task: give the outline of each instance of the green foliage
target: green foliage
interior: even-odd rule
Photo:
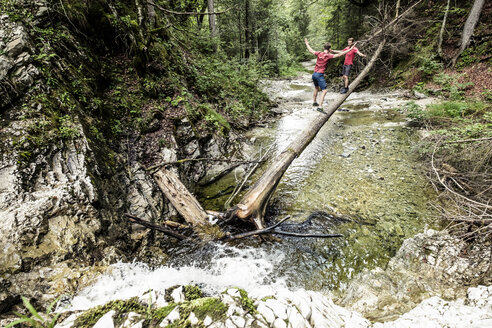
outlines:
[[[39,328],[53,328],[55,325],[61,313],[55,314],[51,312],[54,306],[58,301],[58,299],[54,300],[47,308],[46,313],[42,314],[37,311],[31,304],[27,298],[21,296],[21,298],[25,307],[29,312],[32,316],[23,315],[25,314],[15,313],[19,318],[6,326],[5,328],[8,328],[16,326],[25,326]]]
[[[450,118],[464,117],[469,108],[468,103],[448,101],[450,102],[445,102],[437,104],[432,104],[427,107],[426,117],[430,117],[452,117]]]
[[[58,131],[61,138],[71,140],[69,139],[74,139],[80,135],[76,125],[73,122],[70,116],[66,115],[59,118],[59,124]]]
[[[460,76],[451,76],[442,72],[434,76],[433,81],[439,84],[442,88],[442,94],[453,100],[464,100],[464,92],[468,87],[473,85],[473,82],[459,83],[458,84],[457,80]]]
[[[425,116],[424,111],[423,111],[421,106],[412,101],[410,101],[404,105],[402,109],[407,113],[408,117],[413,118],[411,119],[422,120]]]
[[[220,56],[217,57],[211,56],[207,58],[197,58],[192,68],[194,81],[192,81],[193,87],[205,100],[216,108],[220,109],[224,109],[227,119],[232,120],[248,117],[257,118],[264,116],[268,111],[267,102],[268,100],[265,94],[258,90],[258,82],[264,75],[264,64],[252,58],[247,64],[241,65],[238,63]],[[204,114],[207,120],[217,127],[229,129],[228,123],[219,116],[215,110],[206,110]]]
[[[230,130],[230,126],[226,119],[220,114],[210,107],[208,107],[204,119],[220,132],[223,133],[227,132]]]
[[[483,90],[482,95],[483,97],[486,101],[491,102],[492,102],[492,90],[488,90],[488,89],[484,91]]]
[[[449,101],[438,104],[433,104],[428,106],[428,116],[433,117],[431,116],[452,117],[459,117],[483,115],[485,110],[487,106],[485,103],[478,101],[458,102],[460,101]]]
[[[420,64],[419,69],[422,73],[424,78],[428,78],[434,75],[443,69],[443,65],[440,61],[436,60],[436,56],[429,56],[423,55],[425,56],[420,56],[418,57],[419,61]]]
[[[460,101],[448,101],[436,104],[428,105],[425,110],[414,102],[412,101],[404,105],[402,109],[407,113],[408,117],[415,119],[418,121],[442,119],[453,119],[458,121],[462,121],[465,125],[474,124],[473,119],[478,119],[487,122],[490,114],[490,106],[483,102],[477,101],[470,101],[466,102]],[[469,127],[470,131],[478,129],[477,127],[473,128]]]

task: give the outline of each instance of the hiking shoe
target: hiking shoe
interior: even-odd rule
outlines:
[[[340,93],[343,94],[347,93],[349,89],[350,88],[343,88]]]
[[[319,112],[326,114],[326,112],[322,109],[324,108],[318,107],[316,110]]]
[[[318,106],[320,105],[316,102],[314,102],[312,106]]]

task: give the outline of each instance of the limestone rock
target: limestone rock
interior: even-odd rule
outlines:
[[[5,49],[5,53],[7,53],[12,58],[18,55],[23,51],[26,49],[26,40],[22,33],[20,33],[19,37],[16,38],[8,43],[7,44]]]
[[[175,303],[179,303],[185,301],[185,296],[183,291],[183,287],[181,286],[172,291],[171,296],[173,300]]]
[[[274,322],[272,326],[274,328],[287,328],[287,325],[284,320],[283,320],[279,318],[277,318]]]
[[[275,320],[275,316],[273,312],[270,308],[266,306],[264,302],[261,302],[258,306],[257,310],[259,313],[259,314],[263,316],[267,323],[272,324]]]
[[[112,310],[108,312],[99,319],[93,327],[94,328],[113,328],[114,326],[113,317],[116,312],[117,311]]]
[[[269,299],[265,301],[265,305],[270,308],[273,312],[275,316],[283,320],[287,320],[287,314],[286,307],[281,303],[275,299]]]

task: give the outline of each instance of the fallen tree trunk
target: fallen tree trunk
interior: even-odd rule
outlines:
[[[376,51],[368,64],[355,80],[349,85],[349,91],[345,94],[340,94],[331,104],[327,109],[325,114],[320,114],[309,127],[309,129],[301,133],[273,162],[251,189],[247,192],[236,206],[229,210],[229,215],[234,215],[240,219],[252,221],[258,229],[264,229],[264,215],[267,204],[281,178],[293,160],[300,155],[307,146],[312,141],[324,124],[328,121],[331,116],[346,99],[368,73],[378,58],[385,44],[385,38],[379,45]]]
[[[205,226],[209,226],[211,225],[208,219],[208,215],[196,199],[181,182],[178,176],[171,171],[165,168],[162,168],[154,174],[157,183],[159,187],[177,211],[182,215],[186,222],[194,227]]]

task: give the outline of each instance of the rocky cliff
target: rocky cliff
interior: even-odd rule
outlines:
[[[24,295],[43,301],[63,292],[69,292],[86,283],[99,266],[135,257],[144,260],[164,261],[167,238],[129,224],[123,213],[128,213],[153,221],[177,216],[144,167],[181,158],[218,157],[235,149],[234,133],[213,105],[204,104],[197,91],[189,90],[186,73],[192,59],[186,58],[176,47],[166,48],[167,31],[160,29],[152,42],[147,40],[146,50],[135,50],[148,36],[134,24],[133,9],[111,2],[58,2],[25,0],[7,2],[2,5],[5,12],[0,17],[0,248],[3,252],[0,258],[0,312],[6,311]],[[205,175],[210,166],[197,160],[174,168],[190,188]]]

